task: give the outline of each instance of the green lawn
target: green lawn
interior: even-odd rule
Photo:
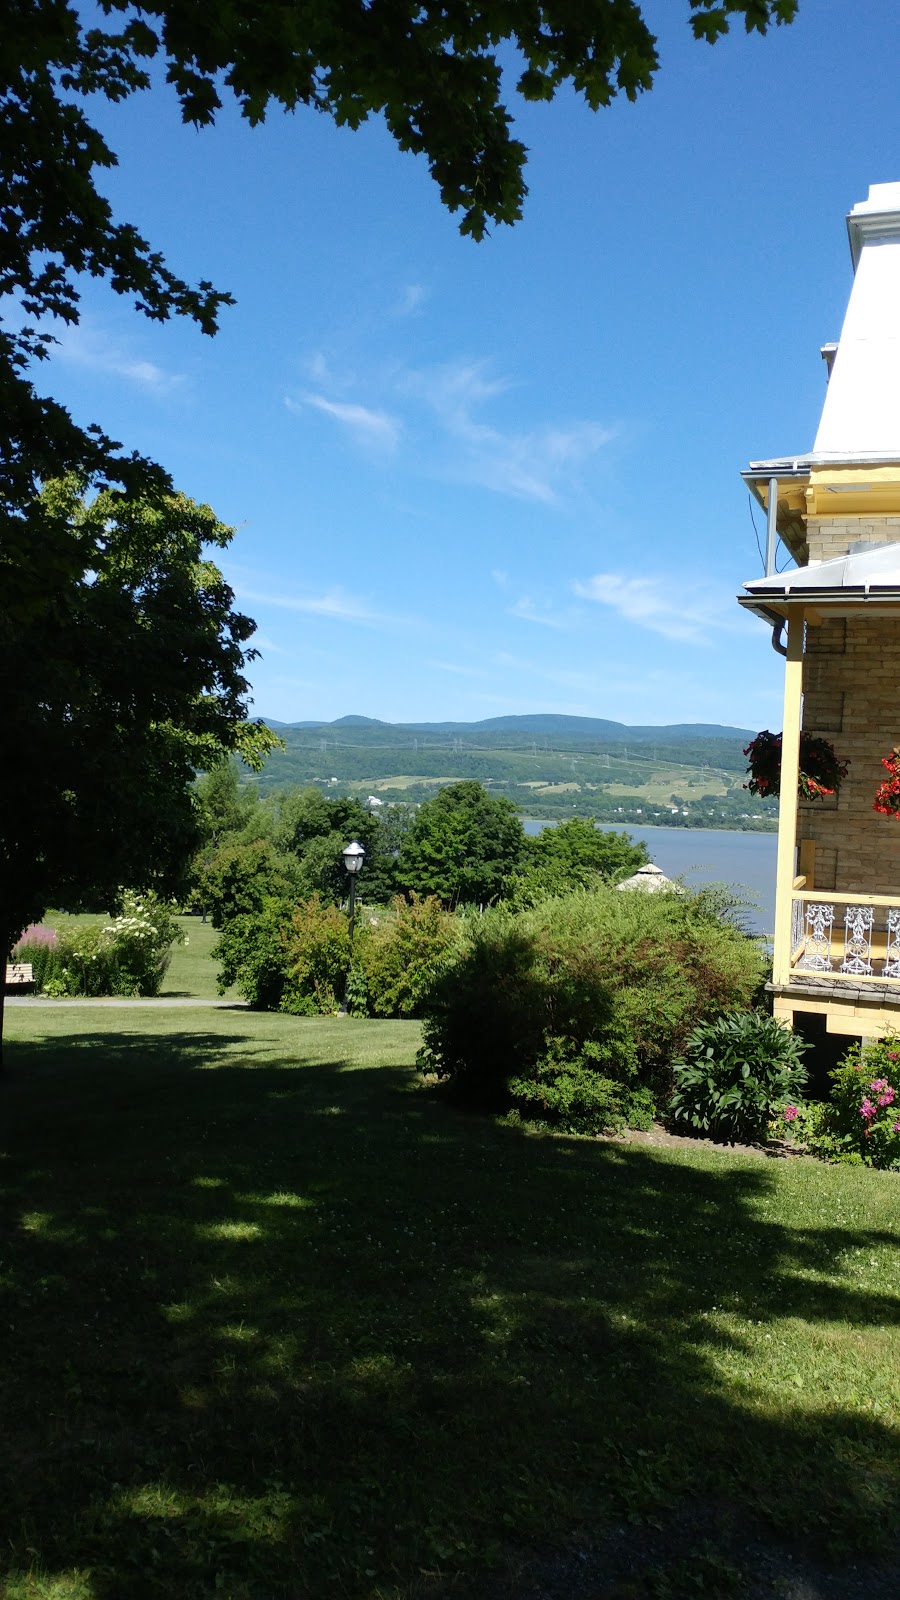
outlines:
[[[185,943],[173,947],[171,961],[161,991],[161,996],[174,996],[219,998],[216,982],[219,965],[211,959],[211,952],[218,935],[209,923],[204,923],[199,916],[182,916],[177,919],[185,934]],[[230,988],[226,992],[226,998],[237,998],[237,989]]]
[[[526,1552],[566,1548],[624,1524],[639,1547],[684,1506],[714,1508],[720,1525],[749,1513],[799,1553],[809,1545],[833,1563],[895,1545],[900,1496],[900,1289],[897,1270],[900,1187],[895,1177],[807,1162],[548,1137],[454,1111],[409,1071],[418,1037],[416,1024],[297,1019],[238,1011],[11,1010],[1,1147],[3,1332],[0,1592],[6,1600],[294,1599],[391,1600],[497,1593],[484,1574]],[[601,1591],[634,1598],[746,1592],[707,1531],[671,1577],[656,1567],[636,1586]]]

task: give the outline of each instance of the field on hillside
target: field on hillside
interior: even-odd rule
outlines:
[[[551,1136],[456,1111],[412,1070],[419,1026],[220,1011],[182,1012],[150,1005],[119,1012],[88,1005],[10,1009],[2,1155],[3,1317],[0,1592],[9,1600],[280,1600],[337,1595],[349,1600],[521,1600],[535,1592],[638,1600],[814,1594],[887,1600],[900,1590],[894,1532],[900,1507],[900,1299],[896,1269],[900,1186],[893,1175],[713,1150]],[[556,1587],[535,1588],[549,1562]]]
[[[288,749],[272,754],[260,775],[246,775],[263,793],[287,784],[316,784],[329,793],[419,803],[431,797],[439,785],[467,779],[481,782],[492,794],[506,796],[531,816],[554,818],[576,814],[608,822],[653,822],[674,825],[773,831],[777,825],[777,802],[756,799],[745,789],[746,763],[738,740],[686,740],[676,753],[647,742],[631,747],[613,745],[603,752],[581,742],[567,750],[542,747],[537,740],[525,747],[477,746],[473,741],[404,738],[392,745],[383,739],[369,746],[362,742],[364,730],[356,730],[356,738],[314,738],[311,734],[287,729]]]

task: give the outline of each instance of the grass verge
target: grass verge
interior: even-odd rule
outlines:
[[[896,1178],[853,1168],[543,1136],[455,1112],[410,1073],[418,1026],[215,1011],[185,1019],[148,1008],[117,1014],[88,1006],[77,1013],[11,1011],[2,1157],[3,1327],[0,1593],[8,1600],[274,1599],[330,1595],[369,1600],[484,1593],[485,1573],[518,1551],[563,1548],[620,1523],[642,1540],[683,1504],[727,1504],[835,1562],[890,1542],[900,1504],[897,1237],[900,1191]],[[741,1575],[728,1566],[728,1587],[703,1591],[741,1595]]]

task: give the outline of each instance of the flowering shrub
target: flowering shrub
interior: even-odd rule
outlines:
[[[875,811],[889,816],[900,817],[900,746],[895,746],[889,756],[882,758],[882,765],[888,773],[888,778],[879,785],[873,805]]]
[[[840,762],[832,746],[827,740],[803,731],[800,737],[800,768],[798,782],[798,795],[809,800],[836,793],[848,772],[848,765]],[[780,792],[782,735],[763,730],[742,752],[748,757],[749,782],[744,785],[751,793],[763,797],[777,796]]]
[[[759,1139],[765,1135],[769,1123],[780,1114],[788,1124],[799,1116],[798,1100],[807,1079],[801,1056],[807,1047],[804,1041],[772,1017],[755,1012],[718,1018],[695,1029],[687,1042],[683,1060],[674,1066],[676,1085],[670,1108],[673,1122],[726,1139]]]
[[[52,996],[157,996],[169,963],[172,946],[184,937],[170,909],[152,893],[141,895],[130,889],[121,892],[121,914],[105,923],[82,924],[60,931],[33,927],[26,931],[16,948],[15,959],[33,963],[36,989]]]
[[[12,952],[11,961],[19,963],[30,963],[33,969],[34,984],[36,992],[45,992],[47,983],[53,981],[58,982],[61,963],[58,948],[58,937],[55,929],[39,924],[33,924],[24,931]]]
[[[30,948],[41,946],[51,949],[56,948],[58,941],[58,937],[55,929],[43,924],[31,924],[21,935],[16,947],[17,949],[26,945]]]
[[[833,1087],[829,1101],[821,1109],[806,1138],[812,1150],[827,1159],[862,1164],[881,1169],[900,1169],[900,1038],[887,1036],[864,1047],[853,1045],[844,1059],[830,1075]]]

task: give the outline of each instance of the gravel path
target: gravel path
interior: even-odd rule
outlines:
[[[247,1002],[224,999],[207,999],[195,997],[123,998],[66,998],[54,999],[43,997],[18,996],[5,998],[5,1007],[48,1008],[121,1008],[164,1009],[168,1008],[235,1009],[247,1009]]]

